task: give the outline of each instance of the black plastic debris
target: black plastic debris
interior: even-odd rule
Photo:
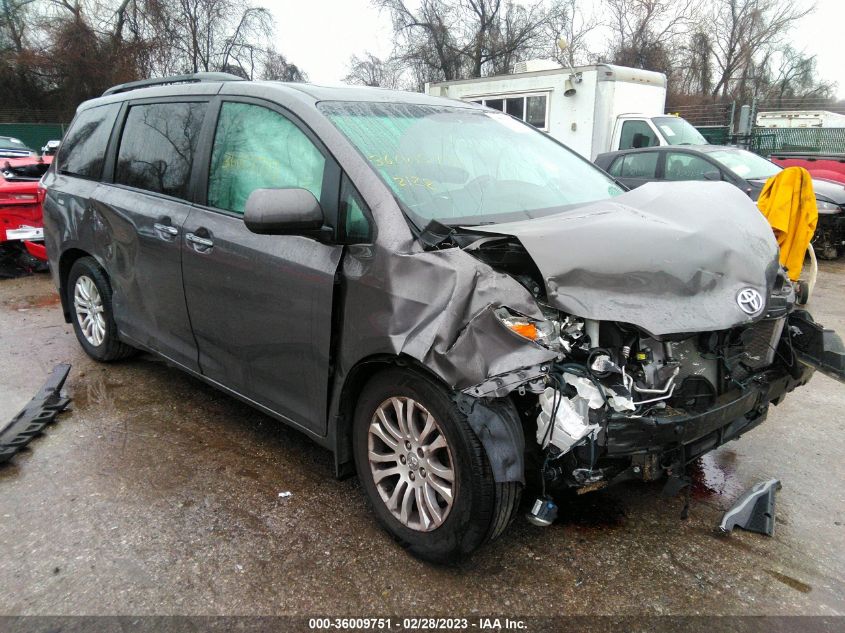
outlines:
[[[47,272],[47,264],[30,255],[20,242],[6,242],[0,246],[0,279],[10,279],[30,275],[37,272]]]
[[[774,532],[775,522],[775,492],[783,487],[778,479],[773,479],[755,485],[741,496],[738,500],[723,516],[718,528],[721,533],[728,534],[735,527],[772,536]]]
[[[72,365],[68,364],[60,364],[55,366],[45,383],[33,398],[0,432],[0,464],[7,462],[19,450],[25,446],[35,437],[65,409],[71,400],[60,393]]]

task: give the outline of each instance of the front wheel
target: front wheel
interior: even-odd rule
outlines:
[[[483,447],[464,416],[458,410],[445,389],[426,376],[406,369],[390,369],[377,374],[365,387],[358,402],[353,423],[353,448],[358,475],[380,523],[401,545],[420,558],[440,563],[457,561],[501,533],[514,517],[522,488],[518,482],[496,483]]]

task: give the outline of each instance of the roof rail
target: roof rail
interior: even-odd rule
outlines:
[[[135,89],[180,83],[218,82],[223,81],[243,81],[243,78],[230,73],[218,72],[199,72],[197,73],[147,79],[124,83],[112,87],[106,90],[102,96],[106,96],[130,91]]]

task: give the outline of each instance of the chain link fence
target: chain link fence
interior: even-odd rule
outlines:
[[[0,107],[0,136],[9,136],[19,139],[29,148],[38,151],[50,140],[58,140],[62,138],[69,124],[71,117],[59,110],[4,108]]]
[[[698,130],[711,145],[732,145],[742,147],[766,157],[773,154],[790,152],[826,155],[845,155],[845,128],[754,128],[751,133],[746,135],[732,134],[727,126],[699,126]]]
[[[755,128],[751,136],[749,148],[756,153],[766,156],[780,152],[793,152],[827,154],[845,154],[845,128]]]

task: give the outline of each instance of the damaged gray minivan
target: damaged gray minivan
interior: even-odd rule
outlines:
[[[143,349],[302,431],[334,452],[338,477],[356,472],[382,526],[414,554],[433,561],[453,561],[501,534],[516,514],[524,485],[589,491],[626,479],[650,480],[683,473],[688,462],[762,423],[770,406],[810,379],[815,367],[843,379],[843,343],[794,305],[794,290],[779,264],[777,245],[765,220],[744,193],[725,183],[654,183],[629,192],[566,147],[521,121],[479,106],[404,92],[248,81],[208,73],[120,85],[81,106],[43,183],[45,238],[64,313],[85,352],[99,361],[115,361]]]

